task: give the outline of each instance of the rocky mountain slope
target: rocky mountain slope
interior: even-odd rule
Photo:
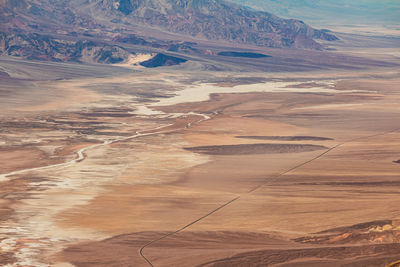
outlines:
[[[5,55],[21,56],[29,58],[62,61],[78,61],[108,63],[117,63],[127,60],[131,54],[136,54],[126,45],[138,45],[144,47],[187,53],[204,53],[191,46],[192,43],[184,42],[187,38],[254,45],[279,48],[324,49],[316,40],[338,40],[335,36],[328,32],[314,29],[299,20],[291,19],[283,19],[266,12],[253,11],[245,7],[218,0],[74,0],[0,0],[0,54]],[[176,36],[176,41],[166,40],[162,37],[166,32]]]
[[[121,22],[125,21],[132,24],[148,25],[157,27],[174,32],[212,40],[220,40],[271,47],[292,47],[317,49],[322,47],[313,39],[336,40],[335,36],[329,33],[314,29],[298,20],[292,19],[282,19],[270,13],[251,10],[241,6],[218,0],[121,0],[117,1],[111,0],[89,0],[89,2],[81,5],[95,13],[99,13],[115,21]]]
[[[29,59],[41,60],[81,62],[94,63],[120,63],[129,58],[130,53],[121,47],[114,45],[110,45],[88,41],[68,41],[55,39],[50,36],[37,34],[8,33],[0,32],[0,50],[3,54],[13,56],[20,56]]]

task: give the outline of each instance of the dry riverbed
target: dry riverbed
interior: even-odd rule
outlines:
[[[157,266],[250,266],[267,263],[273,266],[336,266],[340,264],[360,264],[364,266],[377,266],[396,261],[400,251],[398,244],[400,212],[396,204],[399,200],[399,169],[400,135],[398,79],[391,73],[384,78],[347,77],[347,73],[333,79],[318,73],[288,77],[284,75],[278,80],[256,77],[245,82],[231,82],[241,74],[232,73],[198,76],[192,73],[179,74],[173,71],[121,74],[115,77],[97,77],[35,82],[36,91],[56,90],[38,103],[30,97],[24,101],[17,101],[1,116],[0,157],[3,163],[0,167],[0,261],[8,266],[149,266],[148,261]],[[25,99],[22,93],[15,99]]]

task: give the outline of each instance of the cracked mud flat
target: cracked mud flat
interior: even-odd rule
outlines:
[[[0,261],[5,266],[149,266],[138,252],[144,245],[163,236],[167,237],[146,247],[143,254],[156,266],[254,266],[261,264],[280,266],[332,266],[362,264],[366,266],[383,266],[396,261],[399,254],[397,220],[400,214],[396,204],[399,200],[399,165],[392,163],[399,158],[400,147],[398,93],[399,78],[390,75],[384,79],[346,78],[335,80],[315,74],[306,83],[300,73],[297,81],[275,81],[228,85],[233,73],[222,77],[210,76],[200,82],[189,72],[186,77],[171,71],[55,81],[35,82],[34,90],[56,91],[37,101],[22,94],[1,118],[0,149],[1,168],[0,231]],[[199,221],[204,215],[233,199],[237,200]],[[194,221],[193,225],[172,235],[177,230]],[[200,154],[184,148],[202,149]],[[187,98],[195,91],[196,100]],[[352,227],[367,222],[372,222],[364,226]]]

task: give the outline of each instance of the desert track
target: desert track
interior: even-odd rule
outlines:
[[[149,266],[154,267],[153,263],[144,254],[144,250],[148,247],[164,239],[174,235],[184,230],[197,223],[210,216],[229,205],[237,201],[242,197],[246,195],[250,194],[256,191],[265,185],[274,182],[282,176],[300,168],[314,161],[315,161],[341,146],[357,141],[384,135],[399,131],[400,127],[389,131],[384,132],[366,136],[358,137],[352,139],[348,141],[340,143],[328,149],[327,150],[311,159],[297,165],[277,175],[269,178],[266,178],[264,182],[258,185],[244,194],[238,196],[222,204],[213,210],[173,232],[166,234],[143,245],[138,251],[140,256]]]

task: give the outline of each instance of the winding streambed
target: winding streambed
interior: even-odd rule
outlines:
[[[172,129],[167,129],[174,124],[167,124],[148,129],[137,131],[134,135],[106,140],[101,143],[91,145],[81,149],[76,152],[76,157],[69,161],[51,165],[14,171],[0,175],[0,182],[18,178],[18,175],[33,173],[50,170],[56,170],[75,166],[87,159],[90,153],[97,149],[116,143],[147,136],[173,132],[191,127],[195,123],[200,123],[211,118],[207,115],[193,112],[168,114],[152,109],[157,106],[164,106],[190,102],[196,102],[208,100],[211,93],[233,93],[256,92],[293,92],[336,93],[345,93],[350,91],[340,91],[331,88],[332,81],[325,81],[326,87],[321,86],[310,88],[294,88],[299,83],[278,82],[247,85],[240,85],[232,87],[222,87],[211,84],[199,84],[187,87],[181,91],[177,91],[175,96],[170,98],[162,98],[156,99],[158,102],[150,104],[139,104],[135,106],[137,115],[146,117],[157,116],[168,116],[174,118],[185,116],[197,116],[201,118],[188,123],[183,127]],[[5,237],[0,243],[0,246],[3,251],[12,251],[17,259],[17,263],[9,266],[51,266],[40,261],[42,251],[52,248],[57,244],[67,243],[70,241],[63,238],[51,238],[51,236],[40,236],[35,220],[31,220],[28,214],[28,217],[22,217],[15,223],[8,226],[1,226],[0,231]],[[61,208],[54,209],[54,213],[46,215],[45,219],[51,220],[56,213],[68,208],[77,203],[68,204],[62,198],[60,203],[54,203]],[[27,239],[31,238],[36,242],[29,242],[21,246],[18,243],[18,239]],[[93,194],[80,201],[86,202],[91,200],[95,194]],[[53,189],[61,184],[54,183]],[[29,205],[24,210],[30,210]]]
[[[3,238],[0,242],[1,251],[6,252],[12,252],[17,261],[14,265],[4,265],[8,267],[25,266],[46,267],[50,265],[41,261],[41,254],[45,251],[52,250],[56,247],[61,248],[63,243],[71,241],[65,240],[65,234],[54,233],[54,237],[45,233],[49,229],[54,228],[52,221],[54,216],[63,210],[67,209],[74,205],[87,203],[99,193],[89,191],[94,189],[88,189],[88,194],[83,198],[79,195],[71,204],[66,203],[62,200],[53,199],[54,203],[50,204],[58,206],[51,211],[47,210],[48,214],[35,214],[35,210],[41,210],[41,207],[35,207],[27,201],[22,205],[26,206],[18,212],[16,217],[20,217],[17,221],[0,226],[0,233]],[[183,127],[169,129],[173,124],[166,124],[136,132],[134,135],[110,140],[105,140],[103,143],[90,145],[77,151],[75,159],[66,162],[40,167],[24,169],[3,174],[0,177],[1,181],[6,181],[12,179],[18,179],[18,175],[33,174],[51,170],[53,172],[62,169],[70,168],[83,162],[91,152],[114,143],[128,141],[132,139],[178,131],[189,127],[194,124],[210,119],[207,115],[190,112],[186,114],[176,113],[173,117],[190,116],[188,115],[200,117],[199,119],[189,122]],[[52,190],[62,189],[61,195],[64,189],[71,190],[80,185],[73,181],[69,181],[68,177],[63,177],[64,181],[56,182],[53,181]],[[42,186],[40,182],[30,184],[39,187]],[[32,240],[21,245],[20,240]],[[47,221],[47,225],[43,225],[43,221]],[[34,214],[25,215],[30,212]],[[98,186],[102,186],[100,181]],[[64,203],[56,203],[60,201]],[[87,179],[83,176],[82,179]],[[65,202],[69,201],[66,198]]]

